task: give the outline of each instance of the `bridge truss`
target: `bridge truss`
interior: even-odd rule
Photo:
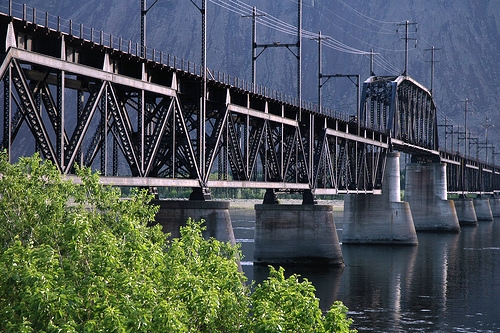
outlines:
[[[81,27],[79,36],[33,21],[0,14],[0,38],[1,118],[0,147],[6,150],[11,161],[37,152],[45,159],[52,161],[62,174],[73,177],[76,165],[89,167],[100,172],[102,182],[119,186],[159,187],[164,186],[193,187],[193,199],[206,199],[209,195],[209,189],[217,187],[252,188],[305,193],[312,201],[315,194],[332,194],[352,192],[375,192],[380,190],[387,151],[395,149],[421,156],[433,156],[438,158],[435,107],[425,89],[408,77],[381,78],[373,77],[366,81],[363,88],[362,113],[357,117],[333,117],[255,89],[248,90],[238,80],[230,81],[211,74],[204,97],[203,68],[177,63],[169,57],[152,60],[133,54],[131,44],[123,51],[121,40],[117,46],[111,42],[94,41],[94,30],[89,38],[85,38]]]
[[[388,145],[388,136],[364,128],[361,139],[356,124],[303,109],[293,104],[249,92],[213,79],[209,80],[204,117],[201,112],[202,76],[122,52],[115,49],[21,21],[4,19],[2,25],[6,42],[1,68],[3,109],[1,145],[12,159],[37,152],[45,159],[52,160],[62,174],[73,175],[77,165],[90,167],[101,172],[103,182],[124,186],[185,186],[199,189],[204,197],[210,187],[248,187],[330,194],[351,191],[371,191],[379,189]]]

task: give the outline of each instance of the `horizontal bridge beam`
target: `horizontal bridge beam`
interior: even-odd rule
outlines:
[[[368,138],[360,137],[355,134],[348,133],[341,131],[335,130],[330,128],[326,128],[326,133],[328,136],[332,136],[340,138],[344,138],[350,140],[355,141],[366,144],[376,146],[383,148],[388,148],[388,143],[386,142],[381,141]]]
[[[100,183],[104,185],[108,185],[130,187],[200,187],[200,182],[195,179],[180,179],[147,177],[105,176],[100,176],[99,179]],[[220,180],[209,180],[206,185],[210,188],[245,188],[287,190],[310,190],[310,184],[302,184],[278,182],[239,181],[235,180],[226,181]],[[65,179],[70,180],[76,183],[81,183],[81,179],[77,176],[71,175],[66,175]]]
[[[10,48],[7,57],[16,59],[20,61],[60,70],[103,81],[110,82],[121,85],[158,94],[164,96],[169,96],[174,97],[177,92],[173,89],[168,87],[129,77],[109,72],[80,64],[70,62],[37,53],[15,48]],[[3,64],[7,63],[5,60]]]
[[[271,114],[245,107],[233,104],[228,104],[229,111],[250,116],[253,117],[263,119],[296,127],[298,127],[298,121],[291,119]]]

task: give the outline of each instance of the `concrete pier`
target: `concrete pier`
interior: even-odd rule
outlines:
[[[490,206],[492,211],[492,215],[495,217],[500,216],[500,197],[496,195],[492,195],[494,196],[490,197]]]
[[[452,201],[454,201],[455,208],[459,222],[460,226],[474,226],[478,224],[475,207],[474,208],[474,203],[472,198],[461,197]]]
[[[447,200],[446,163],[411,163],[406,166],[405,200],[410,204],[416,231],[431,231],[460,232],[460,227],[459,222],[454,203],[452,200]]]
[[[490,204],[490,201],[488,197],[479,196],[473,199],[473,200],[477,218],[478,221],[493,221],[493,216]]]
[[[199,201],[177,200],[153,200],[151,204],[161,206],[156,217],[156,223],[161,224],[164,232],[169,233],[175,238],[180,236],[179,230],[181,226],[185,226],[186,222],[189,217],[197,221],[204,218],[206,229],[203,235],[206,239],[212,237],[220,241],[236,244],[229,213],[230,202],[224,201]]]
[[[349,194],[344,197],[344,224],[342,243],[369,244],[406,245],[417,245],[418,241],[410,209],[410,205],[406,202],[401,202],[400,183],[400,174],[399,153],[390,152],[387,156],[386,165],[382,186],[382,195],[364,194]]]
[[[344,262],[333,217],[333,205],[300,205],[278,204],[255,204],[256,215],[255,238],[254,263],[259,264],[325,264],[339,266],[343,266]]]

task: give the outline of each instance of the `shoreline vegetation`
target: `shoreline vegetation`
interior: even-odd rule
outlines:
[[[349,310],[341,301],[335,301],[326,313],[321,308],[312,283],[296,274],[286,275],[283,268],[270,268],[268,277],[260,283],[247,284],[247,279],[238,264],[241,254],[239,247],[213,238],[205,239],[202,233],[205,228],[204,221],[187,220],[186,226],[180,227],[180,237],[170,239],[159,224],[151,226],[159,207],[149,204],[154,197],[145,189],[133,189],[124,201],[120,189],[100,184],[99,175],[86,168],[76,168],[76,173],[82,180],[81,185],[63,179],[59,171],[51,162],[42,160],[38,155],[20,158],[19,162],[11,164],[6,153],[0,154],[0,270],[0,332],[176,332],[239,333],[276,332],[353,333],[358,331],[350,328],[353,320],[347,316]]]

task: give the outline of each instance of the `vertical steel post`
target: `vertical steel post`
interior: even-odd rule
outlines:
[[[139,170],[140,174],[144,175],[145,169],[145,114],[146,110],[145,99],[145,94],[144,90],[141,90],[139,96],[139,112],[138,123],[138,129],[140,137],[140,163]]]
[[[322,73],[321,75],[322,67],[322,36],[321,31],[319,31],[318,36],[318,107],[320,114],[322,111],[322,100],[321,85]]]
[[[57,87],[57,98],[58,118],[59,116],[58,122],[57,145],[57,153],[58,161],[61,170],[65,170],[65,159],[64,148],[65,144],[64,139],[64,134],[65,112],[65,100],[64,96],[65,84],[65,71],[59,71],[57,75],[58,82]]]
[[[9,63],[4,80],[4,96],[3,94],[4,102],[4,125],[3,132],[3,147],[0,147],[1,148],[6,150],[8,161],[11,162],[11,139],[12,141],[11,134],[11,116],[12,112],[11,110],[12,102],[11,89],[12,67]]]
[[[210,171],[205,170],[205,127],[206,115],[207,81],[207,64],[206,53],[207,47],[206,36],[207,13],[206,4],[206,0],[202,0],[202,5],[201,9],[202,17],[202,50],[201,54],[203,70],[203,82],[201,104],[199,120],[199,148],[198,146],[199,154],[199,165],[201,177],[205,183],[208,179],[207,173]]]
[[[256,93],[255,92],[256,88],[255,89],[256,81],[256,61],[257,57],[256,44],[257,46],[256,37],[256,18],[257,14],[256,12],[256,8],[254,5],[252,12],[252,92]]]
[[[140,55],[143,59],[145,57],[146,37],[146,0],[141,0],[141,45]]]
[[[105,176],[107,176],[107,129],[108,123],[107,125],[108,93],[108,88],[106,83],[102,83],[105,85],[103,93],[101,100],[101,173]]]

